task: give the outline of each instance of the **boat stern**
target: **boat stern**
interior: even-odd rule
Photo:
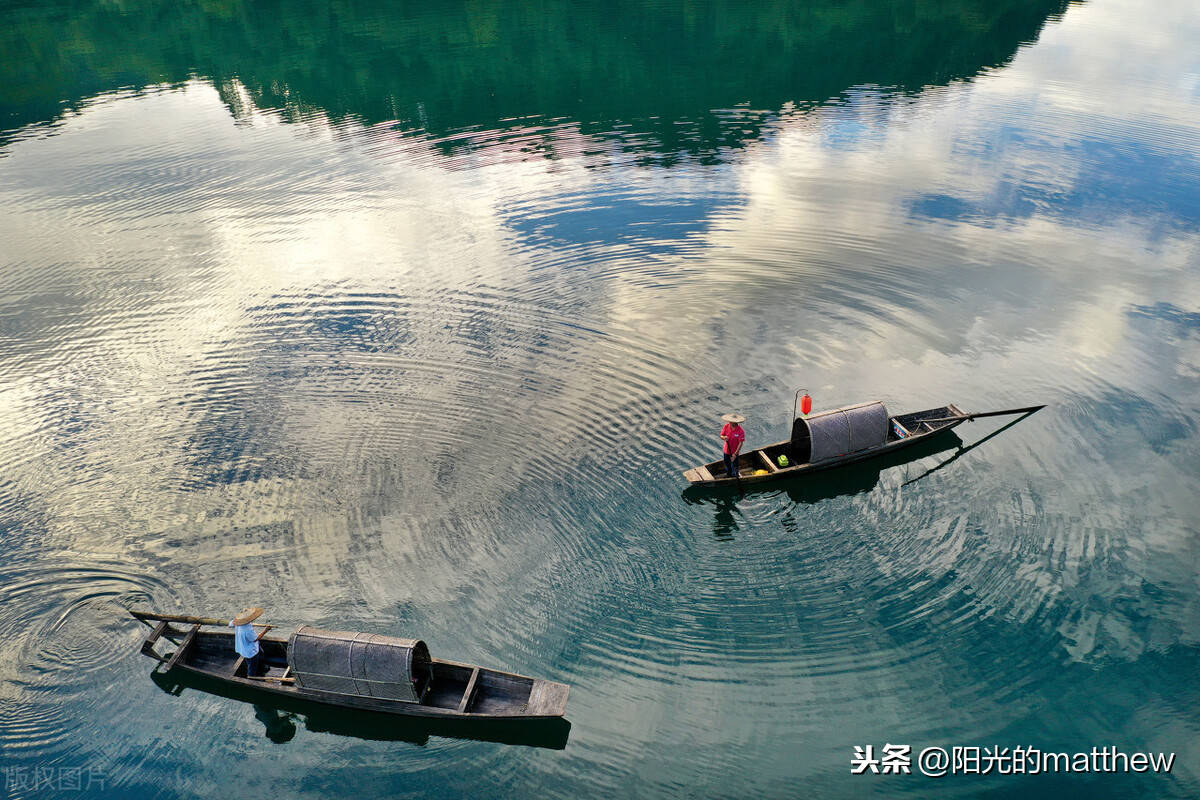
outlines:
[[[570,686],[565,684],[536,678],[530,692],[525,716],[534,717],[561,717],[565,715]]]

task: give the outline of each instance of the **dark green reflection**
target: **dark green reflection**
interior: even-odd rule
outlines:
[[[709,112],[744,104],[760,110],[823,101],[855,86],[871,85],[908,90],[967,77],[1008,60],[1020,44],[1034,38],[1047,18],[1066,9],[1067,0],[817,0],[749,4],[716,0],[646,3],[621,0],[513,3],[496,0],[378,3],[365,0],[184,0],[180,2],[76,0],[62,4],[7,5],[0,37],[0,126],[7,130],[53,119],[81,100],[116,88],[180,82],[196,75],[214,80],[236,113],[238,104],[229,89],[234,78],[248,87],[256,103],[298,116],[318,108],[339,119],[351,114],[369,123],[395,119],[436,134],[470,127],[497,128],[529,116],[577,121],[590,133],[610,133],[615,123],[632,123],[623,134],[638,146],[667,151],[737,145],[758,133],[754,122]]]

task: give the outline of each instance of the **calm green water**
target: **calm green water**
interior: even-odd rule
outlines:
[[[1200,792],[1200,280],[1200,21],[1193,0],[1032,2],[591,3],[147,2],[0,3],[0,632],[0,761],[8,797],[502,797],[1197,796]],[[250,603],[268,606],[268,621],[421,636],[437,655],[569,682],[571,730],[563,750],[460,737],[416,726],[252,705],[154,679],[126,607],[227,615]],[[717,456],[720,413],[745,412],[751,444],[785,438],[794,388],[809,388],[819,409],[879,398],[895,413],[952,403],[974,410],[1048,402],[1049,408],[947,461],[1005,424],[980,420],[917,458],[743,495],[685,493],[681,470]],[[1176,752],[1171,775],[972,776],[850,775],[853,746],[884,743]],[[84,769],[83,789],[64,788],[62,769]],[[49,769],[55,786],[26,784]]]

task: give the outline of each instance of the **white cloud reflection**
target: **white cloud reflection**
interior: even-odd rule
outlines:
[[[96,480],[112,488],[110,513],[156,533],[235,505],[239,527],[296,522],[299,538],[323,543],[347,532],[335,523],[340,502],[306,478],[287,491],[303,512],[281,512],[273,477],[232,500],[223,489],[194,494],[181,510],[177,490],[195,468],[186,452],[206,423],[190,397],[218,406],[223,393],[259,397],[273,420],[257,429],[284,445],[294,462],[329,466],[332,440],[398,446],[363,434],[379,426],[402,440],[412,427],[434,426],[442,444],[470,455],[473,428],[490,423],[509,446],[514,473],[538,469],[518,447],[523,413],[561,420],[550,433],[570,442],[585,407],[616,413],[648,392],[687,394],[725,374],[803,376],[841,401],[876,395],[905,406],[942,402],[950,385],[967,405],[1024,393],[1068,403],[1108,387],[1196,380],[1194,338],[1160,359],[1130,340],[1128,309],[1162,303],[1193,311],[1200,307],[1195,191],[1174,199],[1157,196],[1158,178],[1191,180],[1200,164],[1197,21],[1191,1],[1159,4],[1152,15],[1104,0],[1073,7],[1007,66],[975,80],[900,98],[872,90],[851,91],[841,103],[780,114],[764,137],[719,166],[640,167],[611,143],[585,136],[570,122],[547,125],[557,158],[528,157],[522,137],[511,133],[452,152],[422,137],[310,116],[299,126],[254,108],[242,91],[237,119],[206,83],[99,99],[52,131],[9,144],[0,163],[3,315],[11,330],[1,363],[13,382],[3,395],[5,439],[38,467],[16,479],[49,509],[70,509],[51,526],[65,532],[96,511]],[[392,376],[386,354],[328,352],[288,322],[346,302],[361,303],[366,326],[375,300],[405,319],[402,407],[370,403],[375,384]],[[645,236],[588,223],[567,235],[568,212],[610,210],[628,202],[691,209],[702,223],[673,238],[669,224]],[[84,455],[44,434],[70,407],[91,426]],[[273,406],[261,372],[289,372],[286,415]],[[305,340],[311,375],[288,364],[290,335]],[[408,477],[410,497],[434,496],[433,470]],[[424,591],[449,597],[467,578],[444,571],[429,574],[448,585]],[[326,581],[332,558],[313,547],[310,580]],[[342,367],[350,384],[344,395],[329,396],[327,371]],[[467,567],[482,568],[495,553],[466,550]],[[1032,568],[1022,579],[1048,592],[1046,573]],[[521,226],[538,213],[552,219],[533,235]],[[614,162],[598,170],[585,152],[605,151]],[[1090,543],[1079,537],[1065,544],[1077,557]],[[1067,499],[1055,514],[1086,513]],[[412,559],[406,537],[392,556]],[[568,322],[604,335],[570,334]],[[444,553],[428,543],[431,564]]]

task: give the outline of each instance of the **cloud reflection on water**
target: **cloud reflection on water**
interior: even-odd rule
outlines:
[[[1013,658],[1034,682],[1065,661],[1094,668],[1194,645],[1197,338],[1197,163],[1196,23],[1189,2],[1162,4],[1151,18],[1113,1],[1076,6],[1001,70],[907,96],[861,86],[824,105],[762,113],[760,135],[716,164],[684,154],[673,164],[645,163],[567,120],[535,120],[450,148],[423,133],[309,113],[296,125],[242,93],[237,118],[209,82],[97,99],[53,129],[7,143],[0,160],[4,373],[11,384],[0,397],[9,472],[6,509],[38,530],[47,551],[116,552],[139,569],[170,576],[170,600],[202,604],[211,590],[263,588],[300,615],[434,622],[450,651],[536,662],[543,652],[579,674],[580,746],[599,743],[627,758],[670,723],[653,715],[669,704],[705,732],[700,749],[727,746],[719,723],[766,693],[779,696],[807,736],[821,729],[820,710],[841,707],[853,732],[921,710],[920,726],[956,705],[952,726],[969,731],[1034,715],[1045,694],[1018,696],[988,646],[1036,640]],[[968,458],[907,494],[886,474],[871,492],[797,508],[780,498],[739,504],[734,541],[707,542],[673,501],[638,477],[640,468],[664,486],[712,446],[697,420],[727,402],[745,403],[761,432],[782,429],[789,384],[800,375],[824,405],[880,396],[898,411],[954,400],[964,407],[1051,402],[993,458]],[[738,684],[724,685],[726,633],[765,615],[770,630],[745,629]],[[455,631],[449,621],[500,616],[522,632]],[[783,780],[796,762],[781,758],[762,781]],[[546,448],[523,448],[533,418]],[[916,686],[905,665],[917,663],[934,683]],[[410,451],[423,438],[434,452],[426,461]],[[860,705],[864,674],[876,693]]]

